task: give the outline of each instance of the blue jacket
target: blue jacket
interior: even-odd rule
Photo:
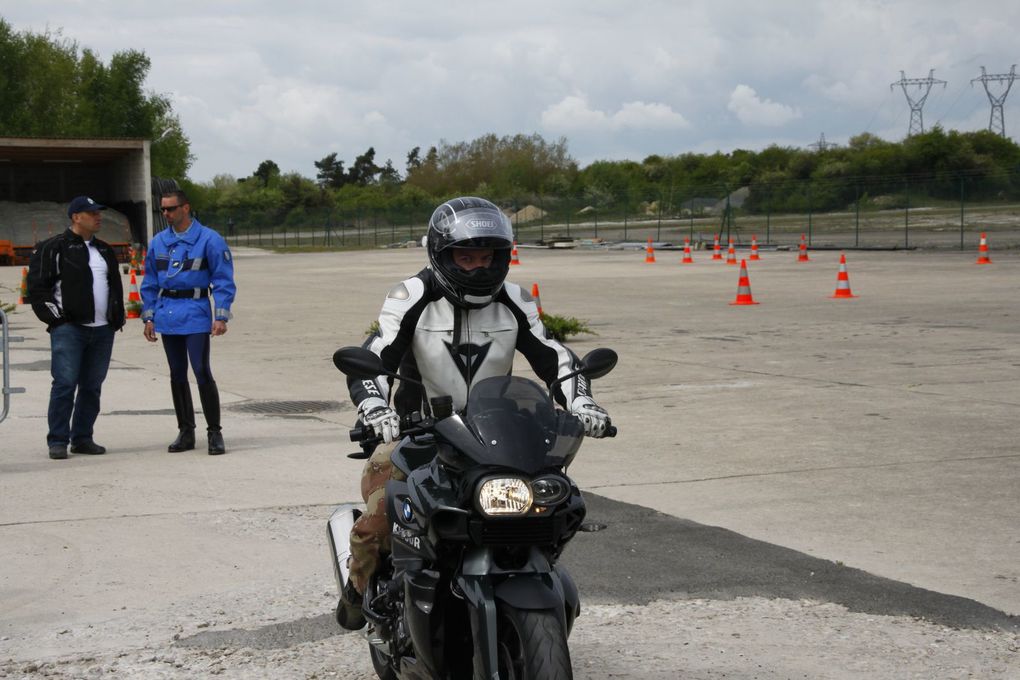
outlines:
[[[149,245],[145,263],[145,274],[140,290],[143,306],[142,321],[154,320],[155,332],[171,335],[211,333],[213,318],[226,321],[232,317],[230,309],[236,294],[232,255],[224,239],[216,232],[193,219],[190,227],[182,234],[178,234],[169,226],[154,236]]]

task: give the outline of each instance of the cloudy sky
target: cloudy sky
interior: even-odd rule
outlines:
[[[763,148],[771,144],[805,147],[821,138],[839,144],[864,131],[893,141],[903,138],[909,126],[910,108],[896,80],[929,76],[948,82],[932,89],[923,109],[925,125],[970,131],[987,128],[991,108],[981,82],[970,84],[985,65],[988,74],[1006,74],[1020,59],[1020,3],[1015,0],[769,0],[759,2],[728,0],[401,0],[178,0],[170,5],[109,0],[0,0],[0,14],[17,30],[52,31],[94,50],[106,63],[117,50],[141,49],[153,60],[147,87],[170,97],[196,155],[190,178],[203,182],[219,174],[249,176],[263,159],[272,159],[284,170],[315,177],[314,161],[334,151],[348,163],[372,145],[378,164],[390,158],[401,173],[410,148],[472,140],[484,134],[539,134],[551,141],[565,136],[571,154],[582,166],[596,160]],[[1020,140],[1020,84],[1005,99],[1006,134]],[[989,83],[994,95],[1002,95],[1006,83]],[[910,86],[911,96],[920,97],[925,90]]]

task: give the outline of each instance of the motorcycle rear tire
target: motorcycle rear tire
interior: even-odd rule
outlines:
[[[559,617],[554,610],[521,610],[500,602],[497,611],[498,624],[497,647],[499,659],[499,679],[504,680],[569,680],[573,677],[566,633]]]

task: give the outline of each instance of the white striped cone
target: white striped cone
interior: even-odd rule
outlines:
[[[837,279],[837,283],[835,291],[831,298],[853,298],[858,296],[853,295],[850,286],[846,264],[845,254],[841,253],[840,264]]]
[[[683,254],[683,258],[680,264],[690,264],[694,262],[692,256],[689,237],[685,237],[684,241],[685,241]]]
[[[986,233],[982,232],[980,236],[979,251],[979,257],[975,264],[991,264],[992,262],[988,255],[988,249]]]
[[[760,260],[756,238],[756,235],[752,235],[749,261],[756,261]]]
[[[760,303],[754,301],[751,292],[748,274],[745,260],[741,260],[740,265],[740,273],[738,283],[738,290],[735,300],[729,305],[755,305]]]
[[[711,260],[722,260],[721,249],[719,235],[715,233],[714,238],[713,255]]]
[[[732,238],[729,239],[727,255],[726,263],[730,265],[736,265],[737,263],[735,249]]]

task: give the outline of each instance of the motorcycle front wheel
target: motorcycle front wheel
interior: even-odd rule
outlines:
[[[572,670],[566,634],[560,619],[553,610],[520,610],[500,602],[497,609],[498,622],[497,648],[500,680],[572,680]]]
[[[380,680],[397,680],[397,675],[391,666],[391,658],[370,644],[369,649],[371,661],[376,674]]]

